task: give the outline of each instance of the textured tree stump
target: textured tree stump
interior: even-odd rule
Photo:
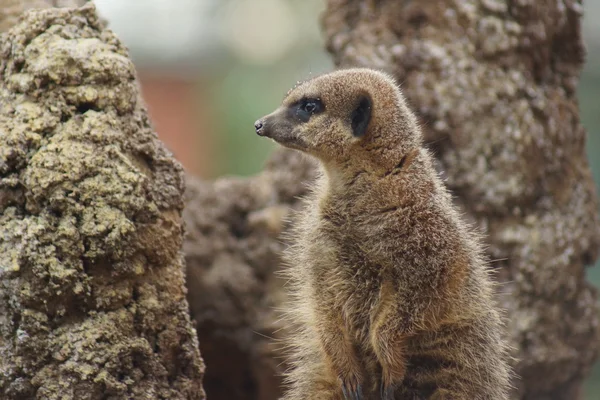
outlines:
[[[81,6],[89,0],[0,0],[0,32],[4,32],[17,23],[17,21],[23,13],[25,11],[29,9],[41,9],[55,7],[77,7]]]
[[[0,397],[4,399],[204,399],[202,380],[204,367],[189,316],[182,255],[184,175],[181,167],[156,138],[139,95],[135,70],[122,43],[98,21],[93,5],[75,9],[50,9],[29,11],[14,27],[0,37]]]

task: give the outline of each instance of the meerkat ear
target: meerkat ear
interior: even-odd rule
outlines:
[[[372,100],[368,94],[362,94],[359,98],[358,105],[353,111],[351,115],[351,125],[353,136],[357,137],[361,137],[365,135],[371,118]]]

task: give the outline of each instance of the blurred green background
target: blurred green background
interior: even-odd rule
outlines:
[[[254,135],[253,122],[276,107],[294,82],[331,69],[333,65],[324,50],[319,25],[319,15],[324,7],[324,0],[95,0],[100,13],[109,20],[111,27],[129,47],[139,72],[146,101],[160,137],[191,172],[205,178],[227,175],[251,175],[260,171],[273,146],[270,141],[260,140]],[[588,131],[587,151],[598,187],[600,175],[600,25],[600,0],[587,0],[584,5],[584,34],[588,52],[587,63],[581,78],[579,94],[582,120]],[[600,399],[600,362],[586,385],[586,399]],[[600,288],[600,267],[588,269],[589,278]]]

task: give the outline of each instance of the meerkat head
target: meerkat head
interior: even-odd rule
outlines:
[[[286,147],[302,151],[318,158],[326,165],[343,166],[360,161],[362,168],[387,168],[398,163],[400,159],[413,149],[420,145],[421,137],[414,115],[407,107],[404,98],[394,80],[382,72],[363,68],[356,68],[337,71],[319,76],[298,85],[288,92],[279,108],[254,123],[258,135],[268,137]]]

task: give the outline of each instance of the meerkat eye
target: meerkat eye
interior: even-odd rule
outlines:
[[[308,98],[309,99],[304,99],[297,103],[296,103],[294,108],[296,109],[295,113],[298,118],[303,122],[307,122],[312,115],[319,113],[323,110],[323,104],[320,99]]]
[[[306,112],[311,113],[315,110],[316,106],[316,104],[312,102],[309,102],[304,105],[303,110]]]

